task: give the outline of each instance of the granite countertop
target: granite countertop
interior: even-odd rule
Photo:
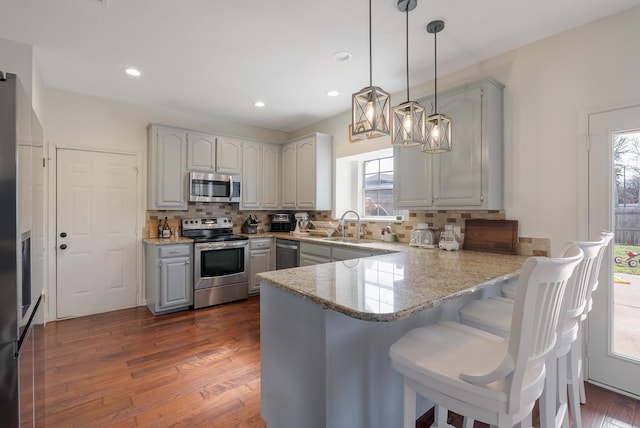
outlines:
[[[183,237],[179,237],[175,238],[143,238],[143,242],[150,245],[162,245],[183,244],[190,244],[194,242],[192,239]]]
[[[400,252],[318,265],[266,272],[257,275],[260,280],[353,318],[368,321],[394,321],[408,317],[416,313],[516,276],[527,257],[467,251],[450,251],[416,248],[401,244],[385,244],[395,246]],[[360,245],[363,249],[371,247]]]

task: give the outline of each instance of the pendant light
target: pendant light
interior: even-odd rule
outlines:
[[[451,151],[452,147],[451,142],[451,119],[444,115],[438,113],[437,106],[437,33],[444,29],[445,23],[440,20],[436,20],[427,24],[427,32],[434,34],[434,113],[426,118],[426,133],[422,151],[428,153],[439,153]]]
[[[351,136],[358,138],[374,138],[389,135],[389,120],[390,104],[389,106],[390,94],[378,87],[372,85],[372,81],[371,12],[371,0],[369,0],[369,34],[370,86],[364,88],[360,91],[352,95],[352,123]]]
[[[420,104],[414,101],[410,101],[409,90],[409,22],[408,24],[409,11],[413,10],[417,5],[417,0],[398,0],[397,5],[399,11],[405,12],[406,20],[406,63],[407,101],[397,106],[392,109],[392,145],[396,145],[406,147],[419,145],[424,143],[425,125],[425,110]]]

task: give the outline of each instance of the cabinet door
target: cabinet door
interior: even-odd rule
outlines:
[[[297,160],[296,183],[297,187],[296,192],[297,208],[312,209],[316,206],[316,159],[316,145],[315,138],[311,137],[297,142]]]
[[[216,166],[215,162],[216,152],[216,138],[212,135],[194,132],[188,132],[187,149],[187,170],[210,172],[214,172]]]
[[[243,146],[242,163],[243,161],[242,174],[242,209],[256,209],[261,207],[262,173],[262,144],[254,142],[249,143],[245,142]]]
[[[328,263],[331,261],[330,258],[326,257],[313,255],[309,254],[301,254],[300,257],[300,266],[308,266],[326,263]]]
[[[333,246],[332,249],[332,261],[338,261],[355,259],[364,257],[368,257],[373,253],[369,250],[365,250],[351,249],[341,247]]]
[[[250,277],[249,292],[254,293],[259,291],[259,281],[256,277],[256,274],[272,270],[271,261],[272,257],[272,253],[270,249],[262,249],[258,250],[250,250]]]
[[[475,206],[482,205],[482,120],[482,89],[480,85],[465,90],[445,95],[438,99],[438,110],[452,118],[452,151],[433,156],[433,193],[434,205],[438,207]]]
[[[266,209],[279,207],[279,195],[280,183],[279,179],[280,175],[280,160],[281,146],[273,144],[263,144],[262,149],[262,207]]]
[[[152,165],[150,169],[152,182],[150,188],[154,189],[154,194],[148,196],[154,198],[148,202],[151,209],[187,209],[186,180],[186,132],[182,130],[162,127],[152,128],[153,135],[151,144],[155,146],[150,149]]]
[[[237,139],[226,137],[218,137],[217,140],[216,152],[217,172],[233,174],[240,174],[242,169],[242,141]]]
[[[282,149],[282,208],[296,208],[296,190],[297,186],[296,179],[296,173],[297,169],[296,165],[297,147],[295,143],[291,143],[285,145]]]
[[[159,307],[161,310],[190,305],[192,301],[191,269],[190,260],[187,256],[183,258],[160,259],[160,290]]]
[[[419,146],[413,146],[411,147],[394,147],[394,203],[397,208],[422,208],[433,206],[432,187],[432,155],[422,152]]]

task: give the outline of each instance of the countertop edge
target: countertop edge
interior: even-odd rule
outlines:
[[[427,301],[396,312],[384,313],[380,313],[362,312],[315,295],[303,292],[299,290],[265,277],[261,274],[257,274],[258,279],[270,285],[317,304],[323,308],[333,310],[355,319],[372,322],[390,322],[408,318],[414,314],[425,310],[433,308],[460,297],[480,291],[490,286],[501,282],[506,281],[519,275],[519,270],[511,273],[495,277],[441,298]]]

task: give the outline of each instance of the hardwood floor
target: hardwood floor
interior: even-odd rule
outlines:
[[[166,427],[173,426],[196,427],[265,427],[260,415],[259,298],[252,298],[246,301],[195,311],[186,311],[154,317],[146,308],[137,308],[51,323],[45,327],[45,427]]]
[[[265,427],[260,410],[259,297],[244,301],[193,311],[186,311],[154,317],[145,307],[50,323],[45,328],[45,427],[168,427],[172,426],[195,427]],[[640,426],[640,402],[588,384],[588,403],[582,407],[583,428],[608,427],[628,428]],[[433,419],[429,411],[417,423],[417,428],[428,427]],[[451,421],[456,427],[461,427],[461,418],[452,415]]]

